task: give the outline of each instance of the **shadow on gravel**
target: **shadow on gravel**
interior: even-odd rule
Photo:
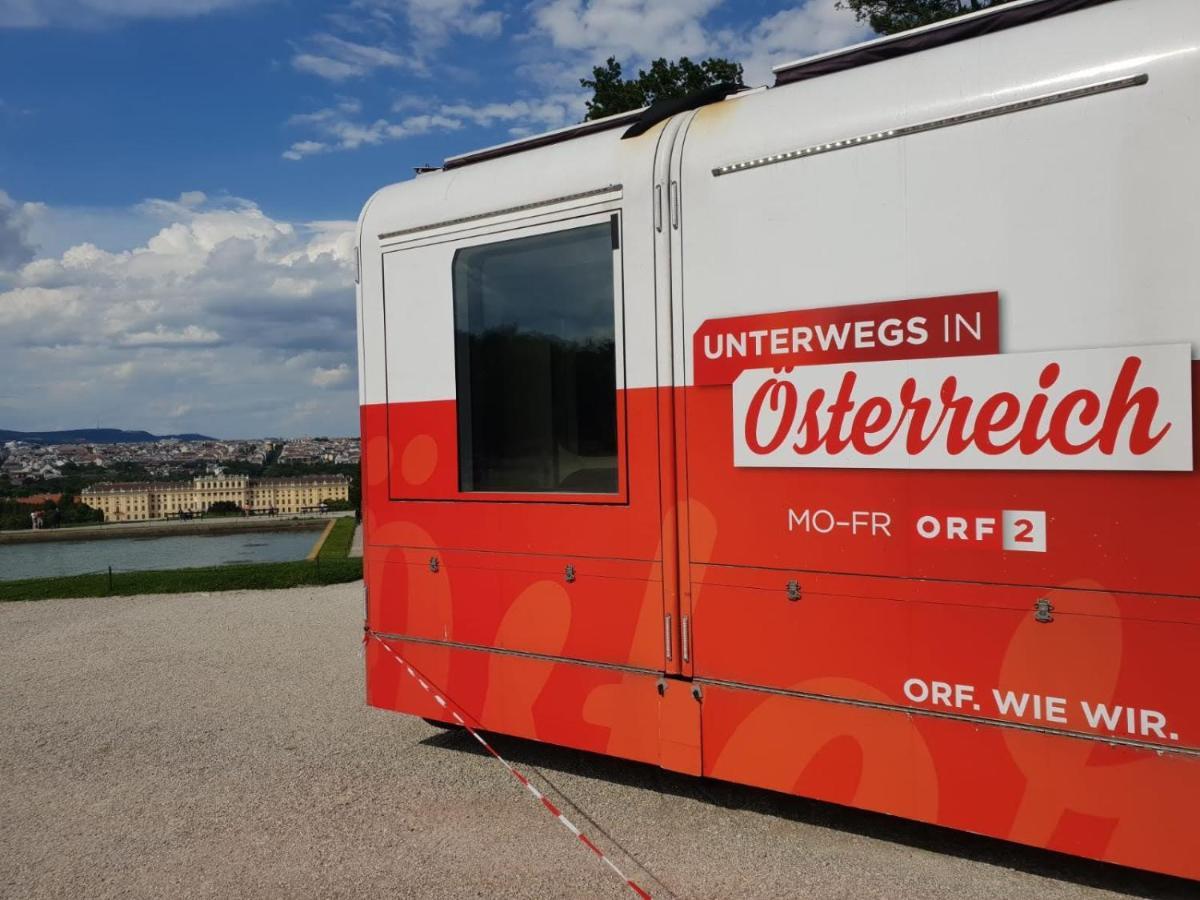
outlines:
[[[671,772],[644,764],[507,736],[487,734],[505,759],[530,767],[626,785],[697,800],[724,808],[753,812],[881,840],[1135,897],[1194,900],[1200,893],[1195,882],[1099,862],[891,816],[746,786]],[[486,755],[482,748],[463,730],[438,731],[420,742],[427,746],[476,755]]]

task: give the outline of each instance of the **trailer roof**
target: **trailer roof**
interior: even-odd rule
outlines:
[[[927,50],[1108,2],[1113,0],[1012,0],[1006,3],[872,40],[775,66],[772,70],[776,76],[775,87]]]
[[[774,67],[775,87],[915,53],[1108,2],[1113,0],[1011,0],[997,6],[809,57]],[[580,123],[445,158],[442,168],[449,170],[602,131],[634,123],[650,108],[644,108]]]

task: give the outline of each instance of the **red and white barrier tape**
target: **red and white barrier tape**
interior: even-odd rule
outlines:
[[[459,711],[451,706],[451,702],[410,663],[406,660],[386,641],[373,632],[367,631],[364,637],[364,644],[367,636],[374,638],[391,654],[404,670],[441,707],[446,710],[456,723],[464,728],[479,744],[513,776],[569,831],[600,859],[605,864],[640,898],[651,900],[651,895],[630,878],[585,834],[574,824],[526,777],[498,753],[481,734],[470,725]]]

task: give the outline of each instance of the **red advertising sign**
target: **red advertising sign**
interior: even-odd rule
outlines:
[[[696,331],[693,338],[694,380],[695,385],[731,384],[743,370],[786,367],[839,362],[858,362],[994,354],[999,352],[999,300],[996,291],[939,297],[820,308],[706,320]]]

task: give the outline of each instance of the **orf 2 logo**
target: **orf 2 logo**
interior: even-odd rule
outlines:
[[[1002,510],[998,511],[956,510],[919,512],[914,519],[913,534],[918,543],[965,547],[987,547],[1018,552],[1047,552],[1047,514],[1041,510]]]

